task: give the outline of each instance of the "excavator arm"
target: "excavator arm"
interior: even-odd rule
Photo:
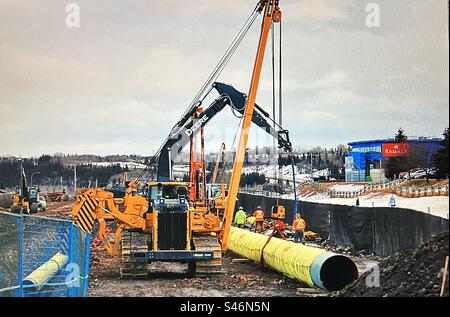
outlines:
[[[179,121],[185,123],[179,127],[177,131],[172,131],[171,135],[166,140],[155,159],[158,159],[157,181],[167,181],[171,180],[171,173],[172,165],[176,158],[190,141],[191,137],[196,135],[213,117],[224,109],[227,105],[242,115],[244,115],[246,100],[246,95],[240,92],[230,85],[216,82],[213,85],[220,95],[211,105],[198,115],[196,119],[188,121],[183,119]],[[252,122],[258,126],[278,140],[278,146],[287,152],[292,152],[292,145],[289,139],[289,132],[281,127],[277,131],[264,117],[270,118],[269,114],[259,106],[255,104],[256,109],[253,113]]]

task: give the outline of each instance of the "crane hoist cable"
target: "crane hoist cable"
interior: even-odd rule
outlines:
[[[282,21],[280,21],[279,24],[279,125],[281,126],[283,125],[282,118],[283,120],[282,95],[282,25],[281,27]]]
[[[171,131],[171,134],[175,134],[177,129],[182,127],[183,125],[191,116],[201,104],[202,102],[210,92],[212,89],[212,84],[222,72],[237,49],[247,33],[253,24],[257,17],[260,12],[258,10],[259,6],[257,5],[245,22],[243,26],[238,33],[216,66],[192,101],[180,120],[174,125]],[[159,148],[155,155],[156,157],[162,150],[162,148]]]
[[[187,109],[184,113],[181,120],[172,128],[171,133],[182,127],[185,122],[190,119],[191,115],[196,111],[211,90],[210,86],[222,72],[237,49],[259,14],[262,12],[261,7],[259,2],[245,22],[243,26],[238,33],[208,78],[202,86],[197,94],[192,101]],[[147,166],[139,175],[135,182],[139,182],[148,170],[150,166]],[[158,155],[163,149],[159,148],[154,157],[157,157]],[[204,95],[206,90],[210,90]]]
[[[276,80],[275,57],[275,27],[272,23],[271,30],[271,58],[272,80],[272,108],[273,124],[275,130],[276,128]],[[274,164],[274,170],[275,192],[277,192],[278,178],[278,164]],[[275,157],[277,150],[275,143],[275,140],[273,140],[273,153],[274,157]],[[278,205],[278,197],[277,200],[276,204]]]
[[[206,90],[207,90],[222,72],[225,67],[237,49],[250,28],[253,24],[257,17],[259,13],[257,5],[250,15],[247,19],[244,24],[220,60],[198,92],[183,115],[181,121],[174,126],[175,130],[179,124],[183,124],[182,120],[189,118],[189,115],[196,106]]]
[[[279,51],[278,53],[279,57],[278,64],[276,66],[275,58],[276,54],[275,47],[275,27],[276,26],[272,25],[271,34],[271,38],[272,70],[272,104],[273,120],[274,130],[276,127],[281,128],[282,122],[282,73],[281,69],[282,63],[282,53],[281,48],[282,44],[281,27],[281,22],[280,20],[279,35],[279,41],[278,45]],[[279,180],[279,164],[277,161],[274,167],[275,193],[277,202],[276,203],[278,206],[279,190],[278,192]],[[278,91],[278,101],[279,109],[278,120],[278,124],[276,121],[277,116],[276,115],[276,96],[277,92],[276,81],[276,73],[277,67],[278,66],[278,84],[279,82]],[[275,145],[273,145],[274,151],[274,156],[276,151]]]
[[[279,101],[278,99],[279,109],[279,119],[278,126],[281,127],[282,125],[283,116],[282,97],[282,24],[282,20],[279,23],[279,79],[278,77],[279,82],[278,93]],[[295,162],[293,154],[289,153],[290,159],[291,157],[292,176],[294,191],[294,221],[298,210],[298,201],[296,183],[296,173]],[[275,116],[275,102],[274,103],[274,118]],[[275,99],[275,92],[273,95],[274,101]],[[274,56],[274,50],[271,55]],[[273,71],[274,77],[275,77],[274,69]],[[275,80],[273,86],[275,88]],[[278,196],[277,198],[277,205],[278,203]],[[274,38],[271,39],[274,41]],[[274,48],[274,45],[271,46]]]

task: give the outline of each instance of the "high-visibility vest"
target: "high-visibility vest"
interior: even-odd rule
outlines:
[[[304,219],[296,219],[293,224],[294,231],[304,230],[306,227],[306,223]]]
[[[238,224],[245,224],[246,219],[246,215],[244,211],[242,210],[238,210],[235,216],[235,223]]]
[[[261,210],[257,210],[253,213],[254,217],[255,215],[256,221],[263,221],[264,219],[264,212]]]

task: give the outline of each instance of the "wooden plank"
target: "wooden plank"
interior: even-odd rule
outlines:
[[[323,290],[315,288],[296,288],[297,292],[301,293],[310,294],[328,294]]]
[[[252,260],[250,260],[246,258],[234,258],[233,260],[232,258],[232,263],[247,263],[251,261]]]
[[[449,256],[446,256],[445,264],[444,269],[442,284],[441,288],[440,297],[444,297],[445,287],[447,276],[448,266]]]

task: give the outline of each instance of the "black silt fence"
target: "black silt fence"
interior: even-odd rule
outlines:
[[[299,201],[298,210],[307,223],[307,230],[311,230],[332,242],[350,246],[356,250],[365,250],[381,256],[388,256],[403,250],[416,248],[422,243],[428,240],[436,233],[449,230],[449,220],[410,209],[382,207],[363,207],[327,204]],[[286,207],[286,222],[291,224],[294,216],[294,200],[278,199],[269,197],[240,193],[238,197],[240,206],[243,206],[246,212],[252,212],[259,204],[268,216],[272,206],[278,203]]]

